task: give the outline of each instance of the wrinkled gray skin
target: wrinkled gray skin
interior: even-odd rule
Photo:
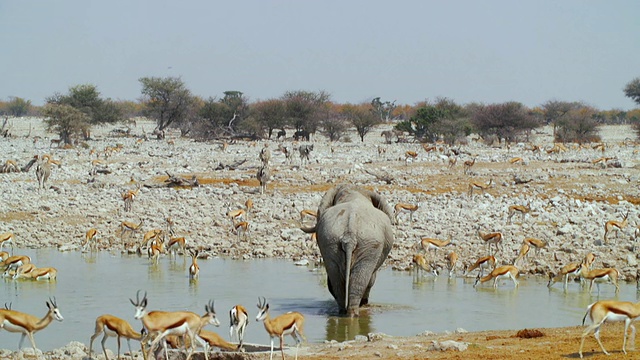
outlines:
[[[387,257],[393,245],[394,237],[392,225],[394,221],[393,210],[382,196],[374,192],[351,185],[340,185],[326,192],[319,206],[316,227],[301,229],[308,233],[316,232],[318,245],[322,255],[327,273],[329,291],[337,301],[341,312],[353,317],[359,315],[359,307],[368,303],[370,290],[374,284],[377,271]]]

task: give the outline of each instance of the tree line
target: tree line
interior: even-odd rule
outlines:
[[[434,142],[440,140],[453,144],[474,133],[489,141],[506,142],[527,141],[533,130],[544,125],[552,125],[554,138],[557,142],[584,142],[599,141],[598,125],[631,123],[640,138],[640,108],[629,111],[614,110],[602,111],[581,102],[550,100],[534,108],[529,108],[518,102],[487,104],[475,103],[459,104],[448,98],[428,100],[412,105],[399,105],[394,101],[383,101],[379,96],[370,102],[355,104],[340,104],[331,100],[331,95],[324,91],[288,91],[276,98],[251,102],[242,91],[226,91],[219,97],[202,98],[193,94],[179,77],[144,77],[139,79],[142,94],[138,101],[117,101],[102,97],[96,85],[86,84],[71,86],[66,93],[55,93],[47,98],[45,106],[33,106],[30,101],[15,96],[0,102],[0,115],[18,117],[28,115],[44,117],[50,131],[57,133],[62,141],[69,144],[79,139],[89,139],[91,126],[102,124],[116,124],[134,117],[145,117],[155,120],[156,124],[153,134],[162,139],[167,128],[179,129],[183,136],[203,140],[227,138],[248,138],[255,139],[272,138],[274,132],[283,133],[286,129],[303,138],[319,132],[333,141],[345,140],[345,133],[354,127],[361,141],[377,124],[394,122],[396,129],[421,142]],[[624,94],[640,105],[640,77],[625,85]]]

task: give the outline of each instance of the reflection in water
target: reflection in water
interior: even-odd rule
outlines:
[[[372,324],[371,315],[361,310],[361,316],[352,318],[348,317],[341,317],[331,316],[327,318],[326,327],[326,338],[331,340],[342,341],[354,339],[356,335],[366,335],[372,332],[371,322]]]
[[[169,270],[172,271],[180,272],[181,271],[186,273],[187,271],[187,259],[185,256],[181,256],[182,259],[178,259],[174,258],[170,260],[169,266]]]

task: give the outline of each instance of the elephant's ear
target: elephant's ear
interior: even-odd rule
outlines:
[[[369,196],[372,202],[373,206],[382,211],[389,217],[391,223],[395,225],[395,220],[393,208],[388,204],[385,198],[381,195],[377,193],[370,191]]]
[[[321,200],[317,212],[317,218],[319,219],[326,210],[330,207],[335,205],[335,200],[338,193],[340,191],[343,189],[343,185],[339,185],[327,191]]]

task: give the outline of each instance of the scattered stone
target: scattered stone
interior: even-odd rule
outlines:
[[[467,350],[468,346],[468,343],[454,341],[452,340],[448,340],[440,342],[433,340],[428,350],[431,351],[459,351],[461,352]]]
[[[368,341],[368,337],[363,335],[356,335],[354,339],[355,342],[366,342]]]
[[[377,341],[379,340],[383,340],[387,335],[383,333],[370,333],[366,336],[368,336],[368,341],[371,342]]]

